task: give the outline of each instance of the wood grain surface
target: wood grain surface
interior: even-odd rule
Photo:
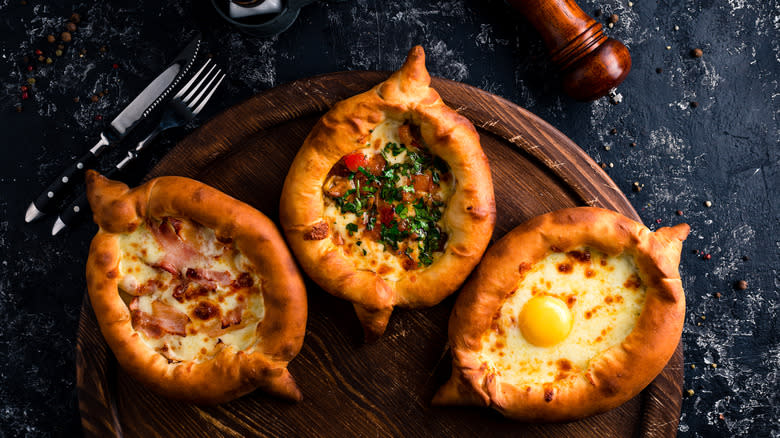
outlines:
[[[85,436],[397,436],[536,436],[549,437],[624,436],[663,437],[676,435],[681,405],[682,349],[680,345],[660,376],[638,396],[610,412],[568,424],[526,424],[508,420],[491,410],[479,408],[431,408],[429,399],[450,374],[450,358],[447,348],[447,322],[454,300],[454,295],[435,307],[419,311],[396,309],[384,336],[375,344],[363,345],[361,328],[349,303],[333,298],[307,279],[309,317],[304,347],[289,366],[305,397],[301,403],[290,404],[256,392],[220,406],[199,406],[168,400],[154,394],[122,372],[103,340],[87,297],[81,312],[77,350],[77,384]],[[313,124],[335,102],[365,90],[388,76],[382,72],[341,72],[295,81],[261,93],[221,114],[183,140],[147,176],[183,175],[205,182],[255,207],[278,222],[279,195],[289,165]],[[639,221],[636,212],[608,176],[568,138],[537,117],[506,100],[470,86],[436,78],[432,83],[448,104],[474,122],[490,162],[496,192],[497,218],[494,241],[528,218],[555,209],[580,205],[593,205],[613,209]]]

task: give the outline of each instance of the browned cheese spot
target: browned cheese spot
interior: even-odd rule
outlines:
[[[321,240],[328,236],[329,227],[327,223],[323,221],[318,223],[314,225],[310,231],[304,234],[303,239],[306,240]]]

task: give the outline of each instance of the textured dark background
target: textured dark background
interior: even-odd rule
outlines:
[[[29,201],[67,164],[93,144],[101,127],[160,70],[187,40],[189,31],[202,28],[210,51],[228,73],[229,82],[191,127],[166,134],[151,152],[131,169],[127,181],[133,184],[183,136],[216,113],[259,92],[294,79],[341,70],[391,70],[398,67],[410,46],[421,43],[428,52],[428,67],[434,75],[468,83],[504,97],[537,114],[569,136],[597,161],[606,163],[608,172],[650,227],[686,221],[693,226],[680,265],[689,305],[683,337],[685,348],[685,388],[695,392],[684,398],[679,436],[780,436],[778,289],[779,218],[778,209],[778,111],[780,52],[780,8],[777,1],[751,0],[712,1],[628,0],[580,1],[590,15],[601,9],[600,21],[615,12],[621,19],[608,33],[626,43],[633,57],[633,70],[621,88],[623,104],[574,102],[563,95],[539,38],[520,17],[499,0],[422,1],[318,3],[305,8],[291,29],[277,38],[249,39],[217,21],[207,2],[112,1],[96,2],[0,0],[0,323],[0,435],[75,435],[80,433],[75,386],[74,348],[79,309],[85,288],[83,267],[94,224],[49,237],[50,219],[26,226],[22,218]],[[60,57],[46,35],[59,35],[72,11],[80,12],[83,21]],[[24,100],[20,88],[31,76],[37,80]],[[50,65],[36,61],[36,48],[54,60]],[[705,54],[697,60],[688,53],[698,46]],[[749,282],[745,291],[732,287],[738,279]],[[89,97],[105,89],[109,92],[95,103]],[[642,186],[641,192],[632,191],[634,181]]]

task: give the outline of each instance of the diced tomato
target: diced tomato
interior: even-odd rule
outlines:
[[[426,174],[420,175],[412,175],[413,180],[413,184],[415,192],[430,192],[432,188],[432,178]]]
[[[380,222],[385,225],[389,225],[393,219],[393,218],[395,214],[394,210],[392,207],[382,206],[379,211],[380,215]]]
[[[350,171],[354,172],[358,171],[358,167],[365,167],[367,163],[366,157],[361,153],[351,153],[353,154],[346,155],[343,159],[346,166]]]
[[[384,169],[386,165],[386,161],[381,154],[374,154],[367,162],[365,166],[370,173],[375,176],[379,176]]]
[[[411,145],[414,140],[412,136],[411,130],[409,124],[404,124],[399,126],[398,130],[399,138],[402,144]]]

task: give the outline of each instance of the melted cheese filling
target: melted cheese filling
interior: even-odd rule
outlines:
[[[612,347],[620,344],[633,329],[644,305],[646,287],[642,283],[633,257],[627,254],[611,256],[585,247],[568,253],[554,252],[527,270],[514,292],[503,304],[492,327],[482,336],[482,349],[478,356],[491,372],[503,376],[504,380],[517,385],[554,382],[584,373],[592,359]],[[521,313],[527,301],[540,296],[554,297],[567,305],[571,316],[571,330],[566,337],[553,345],[536,346],[524,338],[520,320]],[[535,321],[541,325],[545,321]]]
[[[399,281],[407,271],[402,264],[405,256],[398,254],[381,242],[368,238],[364,238],[361,232],[350,232],[346,226],[350,224],[361,223],[368,213],[364,213],[359,217],[352,212],[342,213],[340,207],[330,198],[324,195],[325,207],[323,215],[333,233],[338,235],[343,242],[339,247],[342,254],[351,259],[357,270],[364,270],[378,273],[381,278],[392,281]],[[369,156],[380,152],[387,143],[401,144],[399,129],[404,121],[387,119],[374,128],[364,147],[355,151]],[[446,203],[453,194],[455,187],[454,178],[445,181],[440,179],[438,192],[442,200]],[[404,163],[407,158],[407,149],[397,155],[385,154],[387,165]],[[444,215],[436,223],[444,232],[448,231],[443,219]],[[444,254],[443,250],[432,253],[433,263]],[[411,255],[416,258],[418,253],[418,248],[411,247]],[[400,187],[409,181],[399,181],[395,187]],[[422,265],[419,269],[426,269]]]
[[[181,221],[183,230],[177,242],[189,247],[196,255],[190,257],[176,267],[179,272],[175,275],[160,266],[171,256],[170,244],[164,244],[149,228],[159,226],[160,222],[154,220],[149,224],[144,223],[133,231],[119,236],[120,257],[119,268],[119,282],[120,294],[127,304],[135,302],[130,308],[134,316],[133,323],[141,338],[148,346],[172,361],[191,361],[198,362],[210,359],[226,346],[231,346],[240,351],[253,347],[258,341],[256,330],[264,315],[264,303],[260,287],[262,283],[253,266],[232,243],[224,244],[218,241],[213,230],[187,221]],[[137,325],[135,317],[139,311],[156,319],[155,309],[160,303],[174,311],[181,318],[190,318],[184,326],[185,334],[176,334],[163,330],[159,337]],[[203,281],[211,286],[206,289],[196,289],[198,282],[189,280],[189,274],[196,271],[218,273],[223,280],[215,282]],[[188,285],[199,292],[192,297],[176,295],[177,287]],[[233,322],[224,328],[221,319],[233,311]],[[243,287],[234,282],[243,275],[253,286]],[[205,314],[198,310],[198,306],[206,306],[216,314]],[[152,285],[152,292],[143,292],[143,285]],[[240,322],[235,321],[235,315],[239,315]]]

